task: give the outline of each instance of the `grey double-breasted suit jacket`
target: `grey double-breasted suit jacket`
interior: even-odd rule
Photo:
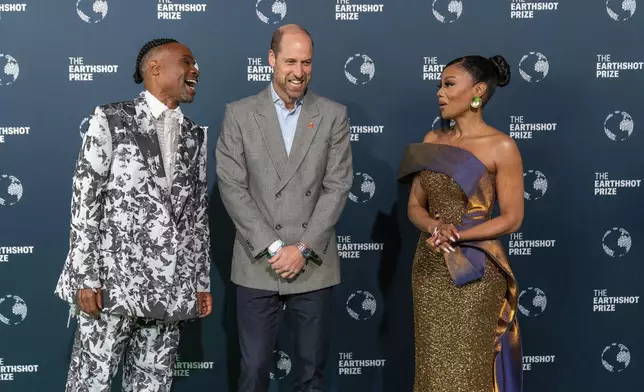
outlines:
[[[236,237],[234,242],[231,280],[238,285],[288,294],[307,292],[336,285],[341,280],[335,228],[345,206],[353,179],[349,124],[346,107],[308,91],[304,96],[291,151],[287,154],[269,86],[260,93],[226,105],[225,115],[216,150],[216,161],[219,189],[224,204],[236,228]],[[315,252],[318,261],[309,261],[304,272],[292,280],[284,280],[273,270],[262,252],[278,237],[288,245],[301,241]]]

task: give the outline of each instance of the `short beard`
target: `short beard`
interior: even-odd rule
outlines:
[[[179,102],[180,103],[192,103],[194,100],[194,96],[191,96],[191,95],[184,91],[181,95]]]

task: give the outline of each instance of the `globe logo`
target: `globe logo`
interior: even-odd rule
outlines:
[[[524,174],[524,196],[526,200],[537,200],[544,196],[547,190],[548,186],[547,179],[544,174],[539,171],[535,170],[528,170],[528,172]]]
[[[459,19],[462,13],[463,9],[463,5],[461,0],[434,0],[432,4],[432,9],[434,17],[441,23],[452,23]]]
[[[602,246],[606,254],[612,257],[622,257],[628,253],[632,245],[632,239],[630,234],[624,229],[615,227],[605,232],[602,241]]]
[[[277,24],[281,22],[286,15],[287,9],[286,1],[282,0],[257,0],[256,5],[256,13],[259,19],[263,22],[267,24]]]
[[[622,344],[612,343],[611,345],[606,347],[603,351],[601,357],[602,363],[605,369],[611,372],[620,372],[626,369],[630,363],[631,357],[630,352],[627,347]]]
[[[545,79],[549,70],[549,63],[546,57],[542,54],[538,52],[529,52],[529,54],[523,56],[519,63],[519,73],[525,81],[538,83]]]
[[[346,303],[346,308],[349,315],[356,320],[368,320],[375,314],[377,306],[376,300],[372,294],[366,291],[357,291],[350,295]]]
[[[89,117],[85,117],[81,122],[79,128],[79,133],[81,138],[85,138],[84,137],[87,132],[89,128],[89,122],[90,118]]]
[[[10,85],[16,81],[19,75],[19,65],[15,58],[9,55],[0,54],[0,69],[2,69],[2,72],[0,72],[0,86],[6,85]]]
[[[606,0],[606,7],[608,15],[615,21],[624,21],[630,19],[634,15],[636,8],[636,0]]]
[[[21,199],[23,195],[23,187],[19,179],[13,176],[9,175],[0,175],[0,207],[16,205]]]
[[[607,116],[604,122],[604,130],[609,139],[613,141],[623,141],[630,137],[634,129],[634,122],[631,116],[627,113],[623,111],[615,111]]]
[[[348,58],[344,66],[345,77],[352,83],[356,85],[362,85],[371,81],[375,74],[375,65],[372,59],[366,55],[360,54],[356,54]]]
[[[366,173],[355,173],[351,189],[349,195],[350,200],[356,203],[364,203],[370,200],[374,196],[375,192],[376,185],[374,179]]]
[[[519,305],[518,307],[520,312],[525,316],[530,317],[535,317],[540,315],[546,310],[547,304],[547,298],[545,294],[541,289],[537,288],[530,287],[526,290],[522,290],[520,294],[518,299]]]
[[[14,295],[7,295],[0,299],[0,322],[10,326],[14,326],[23,322],[27,316],[27,306],[23,299]]]
[[[274,350],[273,353],[274,368],[270,373],[270,379],[276,379],[280,380],[288,376],[291,370],[292,366],[291,360],[287,354],[282,351],[278,351]]]
[[[84,22],[89,23],[98,23],[102,21],[106,16],[108,11],[108,4],[106,0],[77,0],[76,6],[78,15]]]

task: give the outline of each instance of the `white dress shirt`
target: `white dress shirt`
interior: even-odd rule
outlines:
[[[183,121],[183,115],[179,106],[174,109],[170,109],[158,99],[146,90],[144,96],[153,116],[159,142],[166,178],[167,186],[167,190],[171,189],[172,182],[174,171],[174,164],[179,138],[180,127]]]

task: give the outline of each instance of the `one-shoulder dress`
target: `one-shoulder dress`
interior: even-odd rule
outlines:
[[[454,252],[447,254],[432,250],[425,242],[429,235],[423,232],[418,241],[412,269],[412,287],[414,311],[415,357],[414,392],[522,392],[522,353],[517,314],[518,286],[501,243],[498,239],[457,243]],[[437,211],[444,222],[453,224],[460,231],[491,219],[496,200],[495,177],[473,153],[459,147],[434,143],[417,143],[408,146],[401,162],[397,180],[410,183],[416,175],[427,197],[430,217]]]

